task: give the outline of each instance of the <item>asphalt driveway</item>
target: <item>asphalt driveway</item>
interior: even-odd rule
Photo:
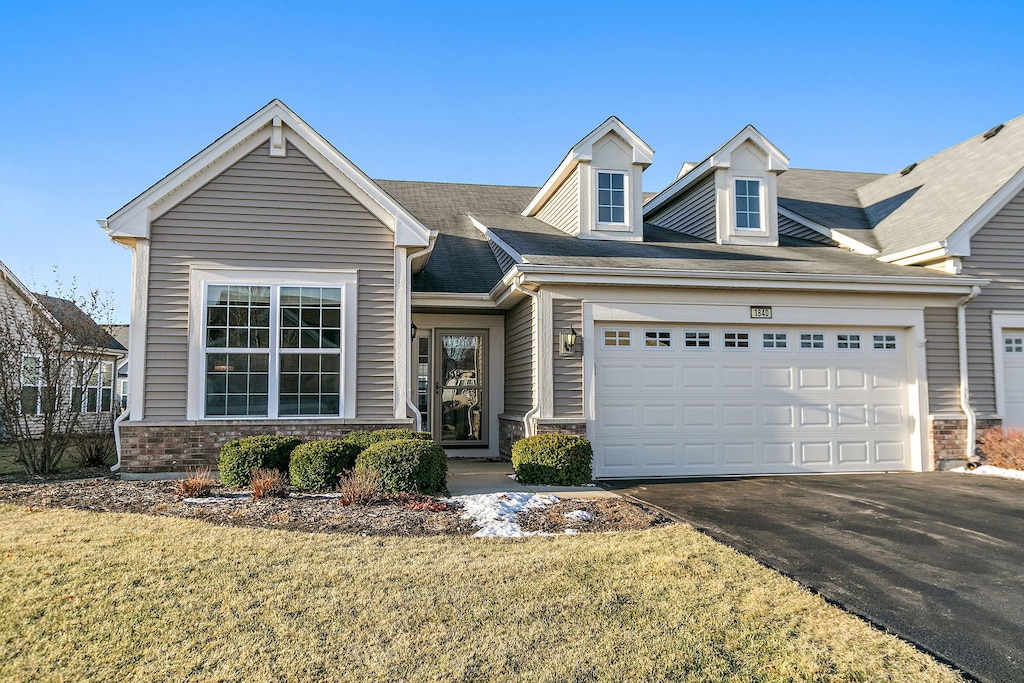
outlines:
[[[604,482],[608,488],[650,503],[787,575],[839,605],[901,636],[982,681],[1024,681],[1024,483],[987,477],[947,473],[763,477],[741,479]]]

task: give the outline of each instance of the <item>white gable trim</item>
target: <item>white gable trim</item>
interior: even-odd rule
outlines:
[[[515,250],[508,245],[505,241],[498,237],[484,224],[471,215],[469,217],[474,226],[486,237],[504,251],[518,264],[522,264],[526,262],[525,258]]]
[[[879,253],[878,250],[854,239],[842,233],[829,228],[804,217],[780,206],[779,205],[778,210],[779,215],[786,217],[833,240],[842,246],[847,248],[857,253],[868,255],[873,255]]]
[[[430,231],[319,134],[279,100],[275,99],[172,172],[112,215],[103,225],[113,239],[137,237],[148,238],[151,219],[175,205],[246,153],[270,139],[272,155],[284,154],[284,136],[308,155],[311,150],[326,163],[321,166],[328,174],[359,199],[364,201],[367,208],[395,233],[396,246],[425,246],[429,244]],[[285,127],[294,133],[285,135]]]
[[[1024,190],[1024,168],[1022,168],[970,217],[947,238],[946,242],[949,255],[960,256],[970,256],[970,239],[1002,210],[1010,201]]]
[[[653,161],[654,150],[615,116],[611,116],[572,147],[567,155],[540,189],[521,214],[525,216],[534,216],[542,210],[544,206],[561,186],[572,171],[581,162],[590,162],[593,157],[593,145],[610,132],[617,133],[632,149],[632,163],[647,168]]]
[[[766,169],[768,172],[781,173],[789,168],[789,158],[755,128],[748,124],[743,129],[701,162],[691,167],[688,171],[650,200],[644,206],[645,216],[673,200],[687,188],[702,177],[709,170],[715,168],[730,168],[732,164],[732,154],[743,144],[748,141],[764,152],[768,160]]]

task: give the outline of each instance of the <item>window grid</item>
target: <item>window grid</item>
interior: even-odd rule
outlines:
[[[279,390],[279,416],[308,415],[338,415],[340,407],[340,362],[341,316],[341,289],[336,287],[280,287],[281,333],[280,383]],[[311,348],[321,353],[310,353]]]
[[[89,413],[109,412],[113,410],[113,398],[114,366],[112,362],[106,361],[96,361],[88,378],[83,377],[87,367],[85,362],[76,362],[75,367],[75,384],[71,392],[71,411]]]
[[[875,334],[873,337],[873,350],[896,350],[897,346],[896,335],[892,334]]]
[[[784,349],[788,348],[788,334],[784,332],[762,332],[762,348],[767,349]]]
[[[858,333],[842,333],[837,335],[837,348],[841,350],[856,350],[861,349],[861,335]]]
[[[42,407],[41,403],[43,391],[42,373],[42,358],[38,356],[23,356],[21,372],[21,410],[28,415],[38,415],[42,413]]]
[[[1006,353],[1024,353],[1024,338],[1020,337],[1004,337],[1004,348]]]
[[[598,223],[625,223],[625,190],[624,186],[625,174],[609,172],[598,172],[597,176],[598,190]]]
[[[825,337],[824,333],[800,333],[800,349],[808,349],[817,350],[825,348]]]
[[[644,346],[648,348],[658,348],[667,349],[672,348],[672,335],[671,331],[665,330],[646,330],[644,333]]]
[[[711,333],[708,331],[686,331],[684,334],[684,347],[689,348],[711,348]]]
[[[603,343],[605,347],[631,347],[631,330],[627,329],[607,329],[603,331]]]
[[[750,348],[750,335],[746,332],[723,332],[723,347],[729,349],[746,348]]]
[[[736,228],[741,229],[761,229],[760,212],[760,181],[737,179],[735,183],[736,207]]]

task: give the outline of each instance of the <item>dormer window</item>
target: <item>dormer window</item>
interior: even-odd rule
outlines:
[[[736,207],[736,229],[762,230],[761,218],[761,181],[754,179],[735,179]]]
[[[597,178],[598,197],[597,199],[598,223],[622,224],[626,223],[625,173],[598,171]]]

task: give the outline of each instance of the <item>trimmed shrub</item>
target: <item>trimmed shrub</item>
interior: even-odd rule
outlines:
[[[292,486],[301,490],[320,491],[333,490],[337,484],[339,474],[352,468],[361,449],[357,445],[336,439],[328,439],[301,444],[292,451],[289,468],[289,475]]]
[[[980,436],[978,452],[982,456],[984,464],[1002,468],[1024,470],[1024,430],[1013,427],[1003,428],[995,427],[984,431]]]
[[[254,500],[271,497],[285,498],[289,496],[288,484],[286,475],[279,470],[266,468],[254,468],[251,473],[250,490]]]
[[[428,494],[442,493],[446,491],[447,469],[447,459],[444,450],[436,443],[420,439],[401,439],[382,442],[370,446],[356,457],[356,466],[373,470],[380,474],[382,491],[389,493],[409,492]]]
[[[589,482],[592,477],[592,466],[593,452],[590,442],[580,437],[564,434],[540,434],[517,441],[512,447],[512,463],[515,470],[517,480],[525,484],[535,484],[569,486],[578,486]]]
[[[188,471],[188,477],[176,481],[173,488],[175,495],[184,498],[194,498],[207,497],[218,484],[217,480],[212,475],[210,468],[196,468]]]
[[[410,430],[402,429],[381,429],[383,430],[363,431],[353,431],[346,435],[343,440],[356,445],[362,450],[379,443],[395,440],[407,440],[412,439],[428,441],[432,440],[429,432],[414,432]]]
[[[219,454],[218,467],[222,484],[231,487],[246,487],[250,484],[252,468],[271,468],[287,474],[289,466],[289,459],[292,452],[302,441],[295,437],[271,435],[259,435],[230,441],[224,444]]]

